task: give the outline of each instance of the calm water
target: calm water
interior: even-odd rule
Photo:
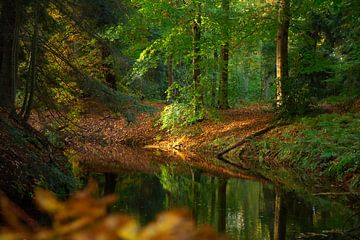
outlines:
[[[191,210],[198,224],[210,224],[219,232],[226,232],[233,239],[275,239],[296,239],[299,233],[310,232],[320,232],[324,230],[350,228],[357,225],[358,219],[354,218],[351,210],[334,202],[318,197],[302,198],[291,192],[287,192],[275,187],[271,184],[254,181],[230,178],[226,179],[191,170],[179,172],[170,167],[162,167],[160,172],[156,174],[133,173],[129,174],[106,174],[98,175],[104,193],[114,192],[119,195],[119,200],[113,207],[112,211],[119,211],[128,213],[134,216],[143,224],[153,220],[159,212],[171,208],[186,207]]]

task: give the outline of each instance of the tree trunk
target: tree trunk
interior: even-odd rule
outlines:
[[[13,112],[15,109],[16,81],[17,79],[17,60],[18,38],[19,29],[20,13],[20,7],[17,0],[11,1],[3,1],[1,5],[0,28],[0,107],[3,107]]]
[[[267,72],[262,78],[262,96],[263,100],[267,100],[269,99],[270,91],[270,87],[271,75]]]
[[[227,41],[223,46],[221,50],[221,55],[222,61],[221,68],[221,79],[219,87],[219,108],[222,109],[227,109],[229,108],[228,99],[228,72],[229,52],[229,44]]]
[[[277,76],[276,83],[276,104],[278,108],[283,104],[283,91],[282,87],[284,79],[288,78],[288,32],[290,17],[290,0],[279,0],[278,5],[279,3],[278,18],[278,26],[276,44],[276,78]]]
[[[172,102],[174,97],[174,93],[175,89],[171,88],[174,82],[174,78],[173,63],[173,57],[171,54],[168,58],[167,63],[167,75],[168,89],[170,89],[170,91],[167,96],[167,100],[170,102]]]
[[[269,60],[267,57],[267,55],[266,48],[264,43],[261,43],[261,72],[260,76],[262,81],[261,82],[261,95],[263,100],[268,100],[269,96],[270,78],[271,80],[269,69]]]
[[[218,84],[218,73],[219,69],[218,58],[218,53],[216,49],[214,50],[213,59],[213,66],[212,79],[213,83],[211,85],[211,104],[213,107],[217,107],[217,100],[216,95]]]
[[[248,99],[249,97],[249,90],[250,74],[249,68],[250,66],[250,61],[247,60],[246,62],[247,62],[244,67],[243,78],[243,83],[244,95],[244,99]]]
[[[228,27],[228,23],[230,4],[230,0],[222,0],[222,7],[224,11],[224,18],[225,20],[223,28],[223,33],[224,43],[222,44],[221,55],[222,62],[221,63],[221,79],[219,87],[219,108],[221,109],[225,109],[229,108],[228,99],[228,79],[229,71],[228,73],[229,55],[229,35],[227,27]]]
[[[196,17],[193,21],[192,33],[193,35],[193,79],[195,94],[195,111],[197,114],[201,107],[203,100],[202,91],[200,81],[200,77],[201,73],[200,64],[201,59],[200,50],[201,28],[200,30],[201,24],[201,8],[199,3],[198,7],[198,11]]]
[[[36,81],[36,71],[37,61],[38,39],[39,30],[38,15],[38,10],[39,12],[38,6],[35,6],[34,13],[34,30],[33,37],[31,45],[31,55],[29,69],[28,76],[28,80],[30,87],[27,92],[28,92],[28,97],[26,94],[24,97],[24,107],[23,105],[24,113],[24,120],[26,121],[29,119],[33,103],[34,93]]]

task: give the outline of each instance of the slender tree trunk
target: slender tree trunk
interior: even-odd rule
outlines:
[[[3,1],[1,5],[0,28],[0,96],[0,107],[4,107],[14,113],[15,107],[16,83],[17,79],[17,61],[18,39],[20,19],[20,8],[19,4],[17,0],[11,1]]]
[[[221,79],[219,87],[219,108],[222,109],[227,109],[229,108],[228,97],[228,77],[229,73],[228,73],[229,53],[229,44],[227,41],[223,46],[221,52],[222,63],[221,66]]]
[[[222,0],[222,7],[224,11],[224,15],[225,21],[223,28],[224,28],[223,33],[224,43],[222,44],[221,55],[222,62],[221,63],[221,79],[219,87],[219,108],[221,109],[225,109],[229,108],[228,99],[228,79],[229,73],[228,69],[229,59],[229,39],[228,26],[228,22],[230,6],[230,0]]]
[[[260,77],[262,81],[261,82],[261,95],[263,100],[267,100],[268,99],[269,91],[269,84],[268,71],[266,62],[266,54],[265,50],[264,45],[262,42],[260,47],[261,51],[261,66]]]
[[[261,80],[262,78],[261,95],[263,100],[269,100],[270,96],[270,84],[276,73],[275,55],[276,45],[275,47],[275,42],[263,42],[261,45]]]
[[[248,99],[249,95],[249,85],[250,77],[250,73],[249,69],[250,63],[248,60],[247,63],[244,67],[243,83],[244,95],[244,99]]]
[[[271,75],[268,73],[266,73],[262,78],[262,96],[263,100],[267,100],[269,99],[270,91],[270,87]]]
[[[203,94],[202,92],[200,80],[201,72],[200,64],[201,60],[200,47],[201,31],[200,26],[201,28],[201,7],[199,2],[196,18],[193,21],[192,31],[193,37],[193,79],[195,94],[195,110],[196,114],[200,109],[203,101]]]
[[[167,97],[169,102],[172,102],[174,97],[174,93],[175,89],[171,88],[173,85],[174,81],[173,61],[173,57],[174,56],[170,55],[167,60],[167,75],[168,89],[171,87],[170,91]]]
[[[216,106],[217,108],[217,100],[216,95],[218,84],[218,75],[219,67],[218,58],[218,54],[217,50],[214,50],[213,61],[213,71],[212,78],[213,82],[211,85],[211,104],[214,108]]]
[[[29,69],[28,79],[30,87],[28,91],[28,100],[26,95],[24,96],[26,101],[24,107],[23,106],[24,112],[24,119],[26,122],[29,118],[31,111],[31,110],[33,103],[34,94],[36,81],[36,71],[37,63],[38,41],[39,28],[38,17],[38,10],[39,12],[38,6],[35,6],[34,13],[34,30],[33,37],[31,45],[31,55]]]
[[[290,17],[290,0],[278,0],[279,7],[278,14],[278,26],[276,44],[276,78],[277,76],[276,83],[276,104],[279,108],[283,103],[283,91],[282,87],[284,79],[288,78],[289,74],[288,73],[288,33]]]

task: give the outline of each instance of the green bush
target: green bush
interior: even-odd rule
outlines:
[[[192,124],[202,119],[203,119],[203,111],[197,112],[195,112],[195,106],[192,104],[173,102],[175,103],[169,104],[171,105],[166,106],[161,114],[160,120],[161,126],[162,129],[166,129],[172,132],[175,132],[180,130],[184,127]]]

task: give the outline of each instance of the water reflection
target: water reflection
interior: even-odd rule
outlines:
[[[112,207],[112,211],[119,211],[132,214],[144,225],[155,218],[158,213],[166,209],[181,207],[186,207],[191,210],[198,224],[209,224],[220,232],[226,232],[233,239],[267,239],[271,240],[294,239],[301,232],[317,232],[328,229],[341,229],[345,222],[348,226],[355,226],[355,219],[348,220],[352,212],[348,209],[333,202],[317,198],[311,199],[299,198],[295,193],[286,191],[272,185],[254,181],[220,177],[209,176],[198,170],[191,170],[180,174],[172,168],[163,167],[159,174],[143,174],[139,173],[116,175],[111,173],[102,175],[102,187],[104,193],[116,192],[119,196],[119,201]]]

